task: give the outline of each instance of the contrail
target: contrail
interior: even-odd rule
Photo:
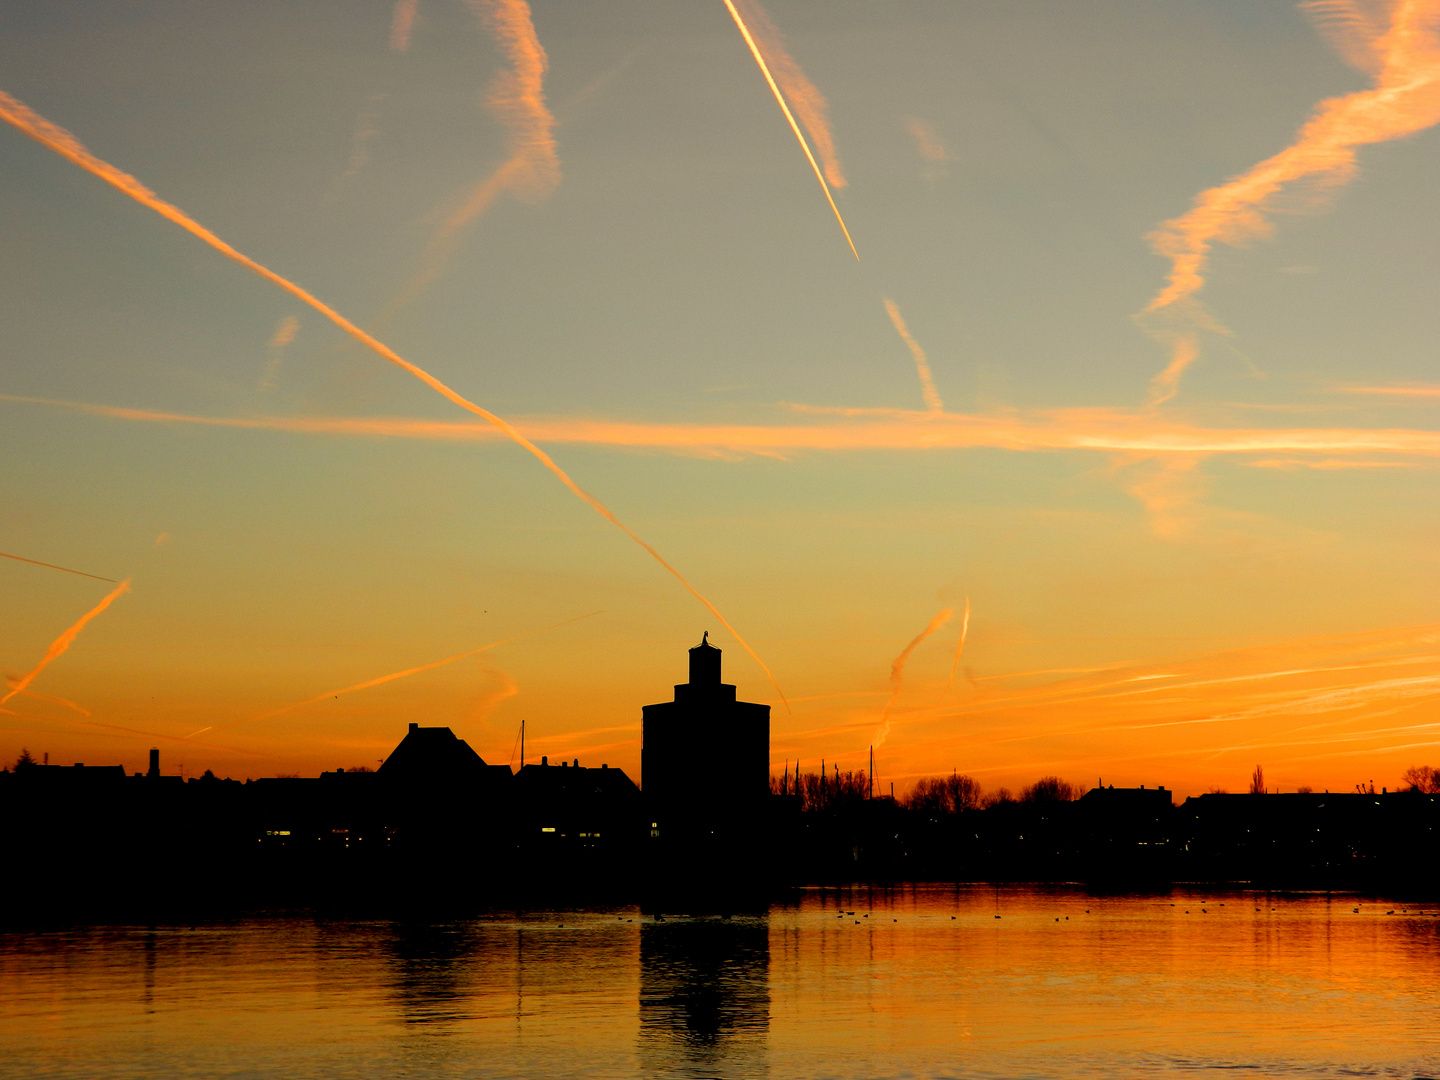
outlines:
[[[909,349],[914,359],[921,386],[922,395],[927,406],[933,413],[940,413],[944,411],[943,403],[935,386],[928,359],[923,349],[910,333],[897,305],[889,298],[882,298],[887,313],[901,338]]]
[[[70,709],[85,717],[92,717],[92,713],[76,703],[67,699],[53,695],[43,694],[30,689],[22,691],[25,696],[61,705]],[[19,679],[7,678],[7,684],[14,685]]]
[[[843,189],[847,183],[840,165],[828,119],[828,102],[785,48],[783,35],[756,0],[736,0],[737,8],[743,9],[743,16],[763,54],[767,59],[776,81],[792,105],[799,122],[813,143],[827,181],[833,189]]]
[[[9,94],[0,89],[0,118],[34,139],[192,234],[213,248],[306,304],[379,356],[400,367],[455,404],[488,422],[532,455],[575,495],[646,551],[719,621],[758,665],[783,701],[784,695],[767,666],[711,602],[698,592],[683,575],[593,496],[581,488],[551,457],[500,417],[469,400],[432,375],[401,357],[398,353],[298,285],[238,251],[176,207],[159,198],[136,179],[90,153],[71,133],[44,119]]]
[[[264,370],[259,386],[260,390],[269,390],[274,388],[279,367],[284,355],[284,350],[294,339],[299,327],[299,319],[292,314],[284,318],[277,327],[268,344],[271,355]]]
[[[858,262],[858,252],[835,202],[829,186],[782,93],[751,33],[732,0],[723,0],[740,31],[808,160],[854,256]]]
[[[1440,385],[1428,384],[1413,385],[1383,386],[1348,386],[1340,388],[1345,392],[1352,394],[1398,397],[1440,398]]]
[[[1155,251],[1172,262],[1167,284],[1145,309],[1147,316],[1173,308],[1181,317],[1182,329],[1169,334],[1173,359],[1151,383],[1150,404],[1158,404],[1175,397],[1182,373],[1198,356],[1198,330],[1215,326],[1194,296],[1203,286],[1208,254],[1216,241],[1236,246],[1271,233],[1273,226],[1264,214],[1285,186],[1306,178],[1328,189],[1343,185],[1357,172],[1356,147],[1407,137],[1440,122],[1440,45],[1435,22],[1440,13],[1440,0],[1398,0],[1384,34],[1374,35],[1355,4],[1330,2],[1310,5],[1319,14],[1339,15],[1329,26],[1350,41],[1375,78],[1373,88],[1322,101],[1289,147],[1238,177],[1200,194],[1189,212],[1160,226],[1149,238]]]
[[[486,108],[504,124],[509,157],[488,176],[476,184],[436,231],[421,262],[421,269],[386,308],[382,322],[413,300],[440,275],[459,244],[463,230],[490,207],[496,198],[505,193],[533,203],[553,193],[561,178],[554,118],[545,100],[544,80],[549,60],[536,32],[530,9],[525,0],[465,0],[489,29],[511,66],[494,80],[486,98]]]
[[[323,692],[314,696],[247,719],[204,727],[184,737],[191,738],[204,732],[272,718],[305,706],[370,688],[413,675],[445,666],[454,662],[492,650],[502,645],[577,622],[601,613],[597,611],[534,630],[528,631],[438,660],[361,682],[345,688]]]
[[[131,579],[127,579],[121,582],[94,607],[52,642],[45,655],[33,669],[15,683],[4,697],[0,697],[0,706],[25,690],[52,661],[67,651],[71,644],[89,622],[104,611],[121,595],[129,590]]]
[[[417,12],[418,0],[397,0],[393,11],[390,41],[391,50],[402,53],[408,50],[414,22]]]
[[[1194,425],[1146,408],[1130,410],[1083,408],[990,414],[947,413],[939,417],[924,411],[790,407],[799,414],[832,417],[827,423],[727,424],[650,423],[573,417],[524,417],[515,421],[528,436],[541,442],[661,450],[687,454],[792,454],[801,452],[932,451],[991,448],[1020,453],[1072,450],[1153,458],[1267,454],[1396,454],[1428,459],[1440,457],[1440,431],[1399,428],[1223,428]],[[400,417],[261,416],[219,417],[1,394],[0,402],[35,404],[118,420],[364,438],[399,438],[443,442],[493,442],[507,436],[493,424]]]
[[[109,583],[115,584],[117,579],[111,579],[52,564],[38,561],[11,554],[0,552],[0,556],[25,563],[53,569]]]
[[[968,628],[971,612],[970,602],[967,595],[962,618],[961,633],[950,675],[946,685],[946,691],[950,689],[958,668],[968,634]]]
[[[891,730],[889,715],[903,688],[903,679],[904,669],[910,656],[917,647],[950,619],[953,614],[953,609],[946,608],[935,615],[924,630],[911,640],[893,662],[890,677],[892,693],[882,711],[881,726],[872,740],[872,746],[877,749],[883,744]]]

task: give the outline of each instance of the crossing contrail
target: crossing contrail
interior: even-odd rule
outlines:
[[[209,246],[306,304],[361,344],[413,376],[456,405],[486,421],[532,455],[570,491],[647,552],[720,622],[760,668],[783,701],[784,695],[766,664],[710,601],[652,547],[615,516],[606,506],[579,486],[551,457],[502,418],[473,402],[425,370],[412,363],[297,284],[248,257],[126,173],[90,153],[74,135],[37,114],[9,94],[0,89],[0,119],[194,235]]]
[[[723,0],[743,37],[809,162],[853,254],[858,262],[858,252],[835,202],[829,185],[781,91],[760,49],[737,8],[732,0]]]
[[[54,660],[67,651],[71,644],[88,623],[104,611],[120,596],[129,590],[131,579],[127,579],[121,582],[94,607],[52,642],[45,655],[33,669],[14,683],[8,693],[0,698],[0,705],[26,690],[38,675]]]

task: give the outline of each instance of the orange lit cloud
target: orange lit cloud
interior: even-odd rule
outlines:
[[[1343,388],[1344,392],[1352,394],[1405,398],[1440,398],[1440,385],[1430,384],[1403,384],[1388,386],[1348,386]]]
[[[917,149],[922,158],[929,162],[938,163],[948,161],[948,150],[931,124],[914,117],[906,119],[906,129],[916,141]]]
[[[933,703],[914,696],[894,709],[885,771],[900,783],[954,767],[993,783],[1019,784],[1049,772],[1088,782],[1103,768],[1106,781],[1120,785],[1163,784],[1180,793],[1198,793],[1228,774],[1239,790],[1258,759],[1269,775],[1287,785],[1348,790],[1360,778],[1350,770],[1394,777],[1440,743],[1440,674],[1440,625],[1299,640],[1142,663],[1117,664],[1055,681],[1042,672],[978,674],[967,701]],[[776,732],[775,753],[863,762],[873,724],[864,706],[838,700],[827,708],[807,707],[805,718],[825,721],[807,730]]]
[[[11,689],[0,700],[0,706],[17,695],[26,691],[29,686],[48,665],[68,650],[70,646],[89,622],[105,611],[115,600],[130,589],[130,578],[120,583],[97,604],[53,641],[40,661],[35,667],[11,685]]]
[[[960,637],[957,646],[949,678],[946,684],[947,692],[953,684],[954,678],[957,672],[967,638],[971,615],[971,607],[968,595],[965,600],[962,620]]]
[[[828,117],[828,103],[785,48],[783,35],[756,0],[734,0],[770,69],[814,147],[822,165],[825,178],[832,189],[843,189],[847,183],[840,165]]]
[[[554,118],[546,103],[544,80],[549,61],[536,33],[526,0],[465,0],[491,32],[510,66],[496,77],[486,97],[487,108],[502,124],[506,133],[507,159],[469,190],[436,230],[422,259],[420,270],[387,308],[384,319],[415,298],[442,273],[461,242],[465,230],[505,193],[525,202],[536,202],[553,193],[561,178]]]
[[[883,298],[885,309],[897,332],[912,354],[921,386],[922,396],[928,408],[935,413],[943,412],[944,407],[935,385],[927,357],[923,349],[911,334],[896,304],[888,298]]]
[[[397,0],[393,10],[390,40],[390,46],[392,50],[403,53],[408,50],[411,35],[418,8],[418,0]]]
[[[1393,454],[1428,458],[1440,456],[1440,432],[1417,429],[1205,427],[1148,410],[1070,409],[980,414],[794,408],[802,416],[823,418],[809,423],[754,425],[633,421],[567,417],[521,417],[512,427],[528,441],[687,453],[784,454],[807,451],[912,451],[993,448],[1020,452],[1087,451],[1136,455],[1138,460],[1174,455],[1181,457],[1264,454]],[[363,417],[212,417],[0,394],[0,401],[59,407],[114,419],[342,436],[411,438],[436,441],[489,442],[505,436],[490,425],[411,418]]]
[[[1440,38],[1437,34],[1440,0],[1398,0],[1390,7],[1382,30],[1374,21],[1384,8],[1339,0],[1309,5],[1375,80],[1372,88],[1321,102],[1292,145],[1236,178],[1200,194],[1189,212],[1164,224],[1149,236],[1155,251],[1172,262],[1167,284],[1145,309],[1145,315],[1172,314],[1175,323],[1156,332],[1172,346],[1172,360],[1152,382],[1150,397],[1152,405],[1174,398],[1182,372],[1198,357],[1198,330],[1216,327],[1195,297],[1203,286],[1208,255],[1216,242],[1236,246],[1271,233],[1273,227],[1266,215],[1281,192],[1301,181],[1310,182],[1317,196],[1347,182],[1356,173],[1356,148],[1409,136],[1440,122]]]
[[[1358,70],[1374,76],[1383,68],[1382,42],[1385,29],[1390,20],[1397,0],[1307,0],[1297,6],[1312,19],[1317,29],[1347,62]]]
[[[581,488],[552,458],[502,418],[464,397],[428,372],[401,357],[398,353],[296,284],[240,252],[174,206],[162,200],[133,177],[91,154],[72,134],[44,119],[4,91],[0,91],[0,117],[23,133],[191,233],[211,247],[306,304],[358,342],[416,378],[453,403],[487,422],[528,452],[574,494],[643,549],[709,611],[753,659],[783,699],[783,695],[768,667],[721,613],[651,546],[625,525],[597,499]]]
[[[881,724],[870,744],[875,748],[881,747],[889,736],[891,728],[889,717],[892,709],[898,700],[903,689],[904,673],[905,667],[911,655],[917,647],[944,625],[953,615],[953,609],[946,608],[937,613],[920,633],[910,641],[893,662],[890,674],[891,695],[882,711]]]
[[[743,37],[813,170],[818,182],[854,256],[858,262],[858,253],[846,225],[834,200],[830,185],[815,158],[760,47],[733,0],[724,0],[725,4]],[[825,138],[829,140],[828,126],[824,126]],[[814,94],[823,106],[823,98],[819,98],[818,91]],[[748,0],[740,0],[749,8]],[[818,116],[823,120],[823,112]],[[810,86],[807,79],[805,85]]]

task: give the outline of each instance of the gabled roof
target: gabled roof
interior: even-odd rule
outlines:
[[[412,722],[406,735],[376,772],[388,780],[439,782],[479,778],[489,772],[490,768],[465,740],[457,738],[449,727],[423,727]]]

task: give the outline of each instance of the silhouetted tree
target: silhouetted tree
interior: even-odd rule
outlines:
[[[922,778],[917,781],[909,795],[902,800],[903,805],[910,809],[932,817],[946,816],[954,812],[943,778]]]
[[[1412,766],[1405,771],[1402,780],[1413,790],[1428,794],[1440,794],[1440,772],[1429,766]]]
[[[1263,770],[1262,766],[1257,764],[1251,778],[1249,790],[1249,794],[1257,794],[1261,795],[1265,794],[1265,783]]]
[[[904,802],[905,806],[933,817],[944,816],[975,809],[980,805],[982,788],[974,778],[957,772],[948,777],[921,778]]]
[[[813,812],[834,810],[864,801],[868,795],[868,774],[863,770],[842,774],[836,766],[828,776],[817,773],[803,773],[791,778],[792,793],[800,795],[802,812]],[[778,791],[778,782],[771,777],[771,791]]]
[[[15,764],[14,769],[17,772],[34,767],[38,764],[28,750],[28,748],[23,748]]]
[[[1078,798],[1084,789],[1077,785],[1073,785],[1056,776],[1046,776],[1022,789],[1019,801],[1025,803],[1068,802]]]
[[[981,801],[982,808],[988,809],[1002,805],[1011,804],[1016,801],[1010,790],[1003,786],[985,795]]]

